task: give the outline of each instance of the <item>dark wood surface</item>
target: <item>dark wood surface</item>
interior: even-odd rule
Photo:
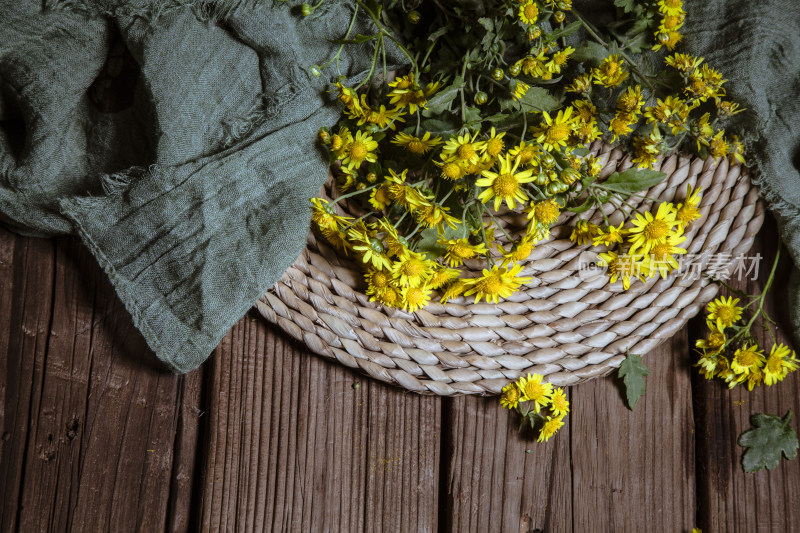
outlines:
[[[775,471],[745,474],[740,467],[741,449],[735,442],[754,412],[782,414],[791,409],[800,416],[800,381],[796,373],[777,386],[750,392],[703,380],[690,365],[695,358],[690,348],[703,326],[698,319],[644,359],[651,370],[646,393],[633,413],[625,407],[615,379],[599,379],[568,389],[573,410],[560,434],[544,445],[517,429],[518,422],[492,398],[464,397],[449,399],[418,396],[374,381],[315,356],[251,312],[236,325],[201,369],[180,377],[165,372],[145,344],[93,258],[75,238],[31,239],[0,230],[0,357],[0,531],[343,531],[480,531],[493,532],[624,531],[685,532],[698,525],[705,531],[800,531],[800,461],[783,461]],[[770,311],[785,324],[786,263],[782,265]],[[757,245],[769,265],[776,246],[774,223],[769,222]],[[763,279],[746,285],[753,291],[763,284]]]

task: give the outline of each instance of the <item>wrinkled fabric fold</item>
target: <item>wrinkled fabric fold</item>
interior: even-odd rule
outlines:
[[[300,1],[225,0],[206,2],[71,0],[67,2],[6,2],[0,8],[0,217],[10,228],[34,236],[77,232],[98,260],[153,351],[173,372],[191,371],[204,361],[228,330],[281,275],[303,249],[310,222],[309,198],[315,196],[328,174],[327,157],[315,138],[320,127],[334,125],[341,112],[328,92],[334,73],[349,82],[364,79],[372,61],[372,45],[347,46],[322,76],[314,76],[311,69],[334,55],[354,13],[355,4],[347,0],[327,0],[308,17],[299,16]],[[367,16],[357,17],[352,33],[373,34],[375,29]],[[390,46],[387,58],[391,67],[401,64],[400,55]]]
[[[795,0],[765,0],[755,3],[739,0],[717,0],[695,1],[684,1],[687,12],[684,34],[688,52],[704,57],[712,67],[719,70],[726,79],[727,98],[742,104],[746,111],[734,117],[734,123],[727,130],[739,133],[747,148],[748,162],[753,166],[755,183],[777,221],[781,238],[794,262],[792,280],[800,278],[796,265],[800,265],[800,3]],[[792,325],[796,341],[800,342],[800,286],[794,281],[787,286]]]

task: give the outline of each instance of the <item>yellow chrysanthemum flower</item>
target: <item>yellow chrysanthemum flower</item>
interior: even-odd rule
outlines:
[[[480,254],[486,254],[488,250],[483,242],[476,245],[470,244],[468,238],[461,238],[459,239],[439,240],[438,245],[445,247],[446,251],[443,257],[446,262],[452,267],[458,266],[463,264],[464,260],[472,258]]]
[[[360,104],[360,100],[358,94],[353,90],[344,86],[341,82],[337,82],[334,84],[337,89],[337,99],[343,104],[347,110],[354,114],[359,114],[362,112]]]
[[[557,416],[555,417],[548,417],[544,423],[540,431],[539,436],[537,440],[539,442],[547,442],[564,424],[563,420],[564,416]]]
[[[576,77],[565,89],[566,92],[569,92],[583,94],[588,94],[591,89],[594,77],[593,73],[587,72]]]
[[[394,136],[391,142],[402,147],[413,154],[421,156],[426,154],[430,150],[442,143],[441,137],[437,137],[431,138],[431,132],[426,132],[420,138],[401,132]]]
[[[535,412],[539,412],[541,408],[549,404],[551,395],[553,390],[553,385],[543,381],[543,376],[539,374],[528,374],[527,376],[521,377],[518,383],[519,388],[522,393],[521,401],[530,401],[534,402],[534,406]]]
[[[632,114],[636,114],[640,113],[644,100],[642,93],[642,87],[638,85],[629,86],[617,99],[617,108],[620,112]]]
[[[375,269],[390,269],[391,262],[381,241],[360,228],[350,228],[347,233],[347,237],[351,244],[351,248],[360,255],[363,262],[368,263]]]
[[[443,234],[445,224],[451,228],[455,229],[460,221],[460,220],[454,217],[449,214],[449,207],[436,204],[423,205],[414,211],[414,216],[416,221],[426,227],[436,227]]]
[[[541,143],[544,150],[552,150],[565,145],[569,137],[572,132],[575,120],[572,116],[573,106],[568,106],[564,109],[559,111],[556,117],[552,119],[548,112],[542,112],[544,122],[540,123],[537,133],[537,142]]]
[[[554,199],[547,199],[540,202],[532,202],[526,210],[527,218],[533,222],[549,227],[556,222],[561,213],[561,207]]]
[[[694,365],[700,369],[700,373],[704,376],[705,379],[710,380],[714,378],[717,373],[719,365],[721,359],[725,358],[718,353],[708,353],[702,355]]]
[[[629,134],[632,130],[632,126],[637,123],[637,118],[631,114],[617,112],[609,123],[609,132],[612,133],[612,142],[616,142],[618,138]]]
[[[722,296],[707,304],[708,319],[714,321],[720,331],[724,331],[726,328],[731,326],[741,318],[744,308],[736,306],[740,300]]]
[[[487,156],[494,160],[496,158],[503,152],[505,146],[503,138],[506,134],[506,132],[497,133],[495,127],[492,125],[489,137],[484,144],[484,151]]]
[[[462,294],[468,288],[468,284],[464,280],[460,279],[449,286],[442,295],[440,299],[441,303],[446,303],[448,300],[456,298]]]
[[[544,53],[544,51],[540,51],[536,57],[528,55],[517,61],[514,65],[519,67],[523,73],[534,78],[544,77],[547,72],[545,65],[547,58]]]
[[[516,208],[516,203],[525,201],[526,195],[521,186],[534,180],[533,173],[530,169],[518,172],[519,159],[512,159],[512,155],[508,154],[504,157],[499,158],[500,167],[498,172],[482,171],[482,177],[474,182],[477,186],[486,188],[477,196],[482,203],[486,203],[494,197],[494,209],[498,210],[504,200],[510,209]]]
[[[393,278],[391,272],[387,270],[379,270],[374,268],[368,267],[364,274],[365,281],[367,282],[367,290],[365,291],[367,295],[374,295],[387,288],[391,285]]]
[[[524,278],[517,276],[523,267],[518,264],[510,268],[504,267],[497,265],[492,266],[491,270],[483,269],[481,277],[474,278],[465,281],[469,284],[469,289],[463,294],[466,296],[475,295],[474,304],[485,298],[487,302],[498,303],[500,298],[507,298],[517,290],[521,284],[530,282],[532,278]]]
[[[312,221],[322,230],[326,229],[335,230],[342,226],[348,226],[354,218],[335,214],[334,207],[327,200],[319,198],[312,198],[310,201],[312,205]]]
[[[370,109],[365,104],[365,112],[363,116],[359,118],[357,124],[360,125],[367,123],[374,124],[380,128],[389,128],[393,130],[396,128],[396,122],[406,122],[402,117],[404,113],[402,109],[397,108],[387,109],[383,104],[376,110]]]
[[[401,304],[402,308],[408,311],[413,312],[427,305],[430,301],[431,291],[428,287],[422,286],[407,286],[401,292]]]
[[[665,243],[670,233],[677,224],[675,218],[675,214],[668,203],[665,202],[660,204],[655,216],[651,213],[647,212],[643,215],[636,211],[635,218],[632,222],[633,227],[629,229],[630,254],[632,254],[637,251],[646,255],[655,245]]]
[[[643,269],[638,257],[629,255],[619,255],[610,251],[598,254],[598,265],[607,267],[607,273],[610,278],[610,282],[614,283],[621,278],[624,290],[628,290],[630,287],[631,280],[635,278],[644,281],[645,279]]]
[[[648,277],[659,273],[663,279],[666,279],[670,272],[678,269],[679,265],[674,256],[679,255],[686,254],[688,250],[675,246],[687,240],[681,232],[670,232],[667,238],[664,242],[654,245],[642,261],[642,268]]]
[[[676,53],[665,58],[665,63],[670,66],[682,72],[689,72],[699,67],[704,60],[702,57],[692,56],[688,54]]]
[[[436,267],[430,277],[425,281],[425,285],[431,289],[438,289],[443,286],[448,285],[458,279],[461,273],[461,270],[444,267]]]
[[[403,170],[399,176],[394,170],[389,169],[389,175],[385,177],[389,197],[398,205],[410,211],[418,208],[427,203],[424,197],[415,189],[406,183],[407,170]]]
[[[568,46],[568,47],[560,51],[554,53],[550,61],[545,64],[545,68],[552,74],[560,74],[563,67],[566,63],[570,55],[576,51],[572,46]]]
[[[443,161],[451,161],[463,164],[478,163],[480,158],[480,153],[485,143],[477,141],[478,131],[470,135],[469,133],[462,135],[450,137],[442,148],[441,157]]]
[[[391,201],[391,197],[389,193],[389,185],[385,182],[370,192],[369,204],[377,211],[383,210],[389,206]]]
[[[532,0],[521,5],[518,12],[518,16],[521,21],[526,24],[534,24],[537,22],[539,14],[539,9],[535,2]]]
[[[500,397],[500,402],[501,406],[511,409],[516,409],[521,398],[521,393],[519,388],[515,382],[513,382],[503,387],[501,396]]]
[[[510,245],[507,251],[505,248],[500,248],[504,259],[503,261],[503,265],[507,264],[510,262],[520,262],[528,258],[531,254],[534,248],[534,236],[526,235],[519,240]]]
[[[770,356],[766,360],[763,370],[765,384],[770,386],[779,381],[782,381],[789,373],[798,369],[798,362],[796,358],[795,353],[782,343],[772,345]]]
[[[662,145],[663,140],[659,129],[656,126],[648,136],[636,137],[633,140],[633,153],[632,162],[637,163],[638,168],[648,168],[652,169],[661,153]]]
[[[617,226],[609,225],[604,231],[601,227],[596,230],[596,234],[593,238],[593,246],[599,246],[604,245],[610,247],[622,243],[627,230],[622,228],[624,222]]]
[[[585,220],[579,220],[576,224],[570,236],[570,240],[580,245],[584,245],[591,242],[597,234],[598,226]]]
[[[701,214],[698,208],[698,206],[702,198],[701,188],[693,190],[691,184],[687,184],[687,190],[686,199],[683,203],[679,203],[676,207],[675,212],[675,218],[678,223],[678,228],[682,230],[695,220],[701,218]]]
[[[334,228],[321,228],[320,231],[324,238],[333,246],[338,250],[346,255],[351,245],[347,242],[345,234],[340,227]]]
[[[397,307],[401,301],[401,294],[400,290],[397,286],[391,285],[375,292],[370,298],[370,301],[376,301],[388,307]]]
[[[509,154],[511,157],[519,160],[521,166],[539,166],[539,161],[538,157],[540,153],[538,145],[530,144],[523,141],[521,143],[510,150]]]
[[[434,267],[432,262],[426,259],[424,255],[411,251],[406,251],[406,253],[399,257],[391,266],[394,278],[402,286],[407,285],[417,287],[421,285],[426,278],[430,277]]]
[[[709,330],[709,336],[705,339],[698,339],[695,344],[696,347],[700,349],[704,353],[709,353],[707,352],[715,353],[720,351],[724,346],[727,340],[723,330],[718,329],[716,321],[707,321],[707,326]]]
[[[570,405],[565,392],[562,388],[557,388],[552,391],[550,408],[556,416],[562,416],[567,414],[570,410]]]
[[[361,131],[357,131],[356,135],[347,144],[344,149],[344,156],[341,163],[349,168],[360,168],[363,162],[377,162],[377,156],[375,151],[378,147],[378,143],[374,141],[371,135]]]
[[[599,84],[605,87],[613,87],[618,85],[627,79],[629,74],[622,61],[618,55],[611,55],[603,60],[599,66],[592,70],[594,83]]]
[[[747,375],[754,371],[762,368],[766,361],[763,355],[763,351],[759,349],[758,345],[750,345],[745,343],[741,348],[737,349],[731,362],[731,369],[737,374],[742,374]]]
[[[514,88],[512,93],[512,97],[517,100],[520,100],[527,92],[531,88],[528,84],[519,80],[514,80]]]

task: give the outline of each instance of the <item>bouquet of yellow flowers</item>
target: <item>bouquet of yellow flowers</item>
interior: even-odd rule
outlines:
[[[338,82],[334,90],[346,116],[332,129],[320,131],[320,139],[329,149],[339,195],[335,200],[312,199],[314,223],[329,243],[362,264],[370,298],[382,304],[415,312],[438,294],[442,302],[460,295],[493,303],[508,297],[531,278],[521,275],[522,263],[564,212],[581,213],[611,203],[631,216],[631,226],[611,224],[604,212],[604,227],[578,220],[571,237],[576,243],[603,246],[600,261],[614,282],[620,279],[627,290],[632,280],[667,275],[676,267],[685,228],[697,217],[701,191],[690,189],[683,204],[662,203],[654,213],[637,213],[626,202],[664,179],[664,174],[651,169],[660,156],[681,146],[691,147],[704,156],[732,156],[743,162],[742,147],[736,137],[727,138],[720,124],[740,109],[725,98],[724,78],[700,58],[670,52],[680,40],[684,14],[680,0],[617,2],[619,19],[606,37],[566,0],[484,2],[357,2],[355,11],[366,10],[379,30],[374,36],[344,34],[341,47],[374,41],[375,49],[370,76],[351,88]],[[625,145],[638,168],[600,178],[601,164],[588,147],[600,137]],[[384,61],[387,46],[399,47],[409,62],[408,71],[394,72]],[[512,230],[497,219],[512,210],[525,215],[525,227]],[[467,277],[459,267],[472,260],[486,263],[480,276]],[[357,218],[337,210],[336,204],[344,200],[356,205]],[[337,57],[315,68],[336,68]]]
[[[343,35],[339,48],[373,42],[374,54],[369,76],[352,87],[337,82],[333,90],[345,113],[336,127],[320,130],[320,140],[328,149],[336,188],[330,199],[312,198],[313,219],[320,234],[335,248],[362,265],[368,297],[383,305],[416,312],[438,296],[441,303],[460,296],[497,304],[532,279],[523,275],[523,263],[566,212],[574,214],[571,241],[598,247],[598,264],[627,291],[633,282],[659,276],[666,279],[678,266],[677,256],[687,253],[685,230],[700,217],[701,190],[688,186],[684,201],[656,203],[651,212],[638,212],[629,199],[641,196],[666,176],[653,168],[662,155],[682,148],[713,158],[732,156],[732,164],[744,163],[742,143],[724,131],[725,120],[742,110],[726,97],[723,76],[699,57],[674,52],[685,17],[681,0],[615,1],[617,19],[600,31],[567,0],[461,2],[391,1],[382,3],[357,0],[353,17],[365,10],[379,30],[373,35]],[[543,382],[541,374],[526,375],[504,387],[500,403],[521,413],[546,441],[561,425],[570,408],[563,391]],[[590,148],[599,138],[622,146],[637,168],[601,175],[602,164]],[[385,63],[387,47],[399,48],[409,63],[402,69]],[[707,347],[701,347],[704,357],[699,363],[708,373],[720,375],[721,355],[711,361]],[[595,224],[579,215],[593,209],[602,214],[604,225]],[[603,207],[609,203],[624,215],[613,224]],[[338,53],[314,70],[337,68]],[[729,383],[742,382],[741,372],[729,371]],[[479,276],[470,272],[482,262]],[[503,223],[513,215],[516,225]]]

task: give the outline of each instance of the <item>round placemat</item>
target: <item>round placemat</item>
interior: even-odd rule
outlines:
[[[435,300],[414,314],[368,301],[360,266],[341,256],[322,238],[310,232],[306,249],[275,286],[255,304],[260,314],[316,353],[381,380],[419,393],[449,396],[464,394],[498,395],[504,385],[526,373],[540,373],[554,385],[567,386],[607,374],[620,365],[627,351],[644,355],[682,328],[717,292],[717,286],[706,274],[709,268],[731,268],[746,254],[763,222],[764,208],[744,166],[731,164],[727,159],[717,160],[672,154],[655,165],[667,178],[640,197],[631,197],[627,202],[644,213],[654,206],[653,200],[679,202],[685,200],[687,184],[702,188],[701,218],[687,229],[682,269],[665,279],[654,277],[643,283],[635,280],[626,292],[620,280],[610,285],[608,277],[586,268],[597,249],[569,241],[570,231],[579,217],[601,225],[603,217],[597,208],[581,214],[563,213],[547,239],[537,244],[520,275],[534,278],[510,298],[497,304],[472,302],[471,298],[460,297],[443,304]],[[618,149],[596,141],[591,150],[604,163],[599,179],[632,166],[630,158]],[[499,218],[512,236],[524,226],[524,214],[504,213]],[[603,209],[612,223],[620,224],[625,214],[608,203]],[[337,192],[330,179],[322,191],[322,197],[336,198]],[[475,260],[464,266],[479,275],[486,264]],[[358,214],[359,207],[342,201],[343,213]],[[498,231],[497,241],[508,240]]]

